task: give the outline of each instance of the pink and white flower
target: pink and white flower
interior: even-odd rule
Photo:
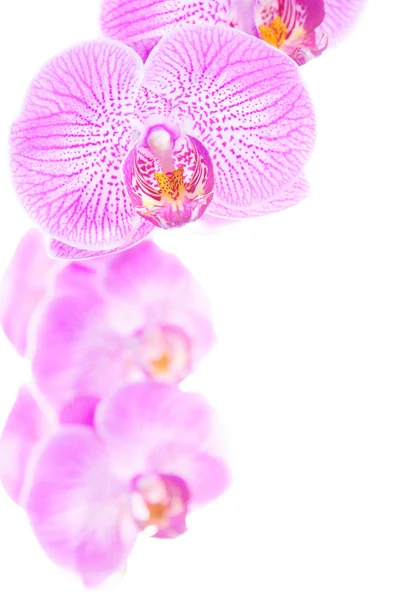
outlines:
[[[194,370],[213,344],[214,336],[208,304],[198,283],[176,257],[162,251],[153,242],[144,242],[126,251],[83,263],[70,263],[55,278],[47,300],[36,314],[30,337],[27,356],[32,360],[32,372],[38,390],[59,412],[67,409],[73,397],[104,397],[112,394],[127,382],[148,379],[169,383],[178,383]]]
[[[177,2],[166,0],[157,0],[151,3],[144,0],[104,0],[102,7],[101,22],[102,29],[106,36],[119,40],[132,47],[145,59],[152,49],[163,36],[183,25],[208,24],[238,28],[261,39],[289,55],[300,65],[321,54],[328,45],[338,42],[352,26],[365,4],[365,0],[184,0]]]
[[[13,172],[16,188],[25,208],[38,226],[52,238],[51,251],[53,256],[75,260],[124,249],[135,244],[156,226],[164,228],[177,227],[198,219],[204,214],[220,217],[242,218],[268,214],[295,204],[306,195],[307,188],[302,171],[314,143],[314,116],[312,106],[293,61],[274,48],[237,30],[204,25],[181,29],[164,38],[155,48],[144,66],[139,55],[127,46],[109,40],[90,42],[74,48],[55,58],[41,71],[32,84],[21,114],[13,126],[11,138]]]
[[[66,424],[56,427],[53,432],[44,432],[40,440],[41,424],[45,419],[31,397],[23,398],[27,392],[23,391],[0,439],[0,473],[7,490],[26,509],[36,536],[47,554],[55,563],[80,575],[87,586],[98,585],[111,574],[123,567],[139,533],[143,531],[154,537],[173,538],[186,532],[186,514],[216,499],[229,485],[230,476],[220,448],[219,431],[214,412],[201,396],[181,391],[177,388],[163,384],[144,382],[124,387],[115,396],[100,402],[96,409],[94,427]],[[7,459],[14,479],[11,483],[3,466]],[[18,452],[10,454],[10,440]]]

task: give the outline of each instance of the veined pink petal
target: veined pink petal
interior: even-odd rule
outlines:
[[[52,560],[61,566],[78,572],[87,586],[97,585],[118,569],[122,568],[136,538],[137,530],[132,518],[129,504],[128,483],[120,482],[113,478],[105,448],[92,430],[84,427],[70,426],[62,429],[51,437],[41,453],[30,474],[30,479],[27,483],[25,506],[34,531],[42,547]]]
[[[329,46],[338,43],[348,32],[355,24],[357,19],[363,10],[366,4],[366,0],[325,0],[325,17],[323,23],[318,27],[316,32],[318,36],[327,35],[329,42]]]
[[[130,237],[128,241],[113,249],[107,250],[93,250],[95,251],[86,250],[70,246],[60,241],[53,239],[50,240],[48,251],[50,256],[56,258],[75,261],[91,259],[121,252],[132,247],[138,243],[152,231],[155,227],[149,222],[137,216],[137,229]]]
[[[31,229],[23,236],[1,281],[0,288],[0,322],[7,337],[21,355],[25,355],[27,340],[27,330],[33,313],[38,304],[45,294],[48,278],[57,268],[57,263],[48,257],[45,250],[45,239],[42,233],[36,229]]]
[[[172,105],[171,120],[186,123],[187,132],[201,141],[212,158],[215,172],[215,196],[207,211],[211,214],[226,210],[232,216],[250,211],[275,198],[301,174],[314,142],[314,115],[311,101],[301,81],[298,68],[291,59],[259,39],[229,28],[203,26],[186,28],[164,38],[152,52],[147,61],[143,85],[164,101],[167,97]],[[143,106],[140,114],[143,119],[144,113]]]
[[[34,399],[28,388],[22,387],[19,391],[17,398],[7,420],[0,438],[0,479],[6,491],[15,502],[19,501],[20,495],[24,482],[28,463],[34,447],[50,433],[50,423]]]
[[[38,225],[51,236],[67,244],[84,249],[106,249],[115,248],[133,233],[135,212],[121,181],[120,168],[122,161],[130,146],[134,104],[143,69],[141,58],[129,48],[117,42],[95,41],[78,46],[53,59],[33,81],[21,114],[13,126],[11,135],[12,163],[16,188],[26,210]]]
[[[231,211],[231,208],[213,204],[213,206],[208,210],[208,214],[214,217],[239,218],[246,218],[266,215],[286,209],[297,204],[307,197],[309,189],[309,185],[304,176],[299,177],[287,187],[282,190],[278,195],[259,205],[255,205],[252,209],[237,210]]]
[[[184,25],[205,24],[227,24],[230,12],[230,0],[104,0],[102,7],[101,22],[102,31],[110,38],[119,40],[132,47],[145,60],[152,49],[164,35]]]

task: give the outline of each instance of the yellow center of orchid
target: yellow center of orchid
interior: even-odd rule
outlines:
[[[281,47],[286,39],[287,33],[287,27],[280,17],[281,16],[277,16],[270,24],[269,26],[262,25],[258,27],[261,37],[261,39],[271,45],[277,48]]]
[[[154,173],[154,176],[157,182],[162,193],[174,201],[178,200],[180,196],[184,190],[183,171],[184,171],[183,167],[180,167],[174,171],[170,173]]]
[[[168,509],[168,505],[161,503],[157,503],[153,504],[151,503],[147,503],[147,507],[149,512],[149,517],[146,525],[148,526],[155,525],[159,526],[163,525],[166,520]]]
[[[172,362],[171,357],[168,352],[164,352],[158,358],[151,361],[151,371],[153,376],[163,375],[168,373],[170,367]]]

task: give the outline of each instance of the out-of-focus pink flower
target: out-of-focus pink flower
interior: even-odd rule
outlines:
[[[172,538],[186,531],[186,516],[188,512],[213,500],[225,490],[229,483],[229,473],[216,442],[218,435],[214,413],[203,398],[164,384],[143,382],[128,386],[97,406],[94,429],[77,425],[65,425],[48,437],[39,454],[31,464],[22,495],[22,501],[40,543],[51,559],[61,566],[77,572],[88,586],[96,585],[123,566],[139,532],[146,530],[155,537]]]
[[[162,251],[153,242],[144,242],[124,252],[85,263],[94,266],[92,270],[80,269],[81,263],[72,263],[64,268],[54,280],[52,294],[44,305],[32,331],[28,355],[32,360],[32,371],[38,389],[58,411],[67,411],[72,398],[77,396],[97,398],[109,395],[128,382],[149,379],[171,383],[180,382],[197,366],[200,360],[211,348],[214,338],[208,304],[198,283],[176,257]]]
[[[38,448],[45,440],[50,435],[58,429],[60,425],[82,425],[92,428],[94,424],[94,415],[99,399],[87,396],[74,397],[70,404],[57,413],[48,406],[40,404],[31,389],[27,386],[22,386],[19,391],[15,402],[10,412],[0,437],[0,479],[6,492],[16,503],[20,502],[21,491],[27,474],[28,465]]]
[[[27,387],[21,387],[14,405],[10,413],[0,437],[0,479],[6,491],[14,501],[18,503],[25,477],[27,464],[36,445],[51,432],[51,422],[38,405]]]
[[[53,256],[74,260],[122,250],[136,244],[156,226],[163,228],[179,227],[201,218],[205,214],[219,217],[246,218],[268,214],[292,206],[305,197],[308,189],[302,172],[314,144],[314,111],[295,64],[281,52],[257,39],[234,29],[203,25],[177,30],[159,42],[144,66],[139,55],[126,45],[110,40],[90,42],[74,48],[55,58],[42,70],[32,83],[22,112],[12,128],[11,139],[12,165],[16,189],[25,208],[37,225],[54,240],[50,244]],[[153,4],[139,5],[153,14]]]
[[[90,276],[95,284],[97,268],[101,269],[102,260],[70,264],[66,261],[58,260],[50,258],[46,250],[46,238],[38,229],[30,229],[21,239],[16,249],[9,265],[0,282],[0,324],[5,334],[18,352],[25,357],[27,350],[27,343],[30,329],[35,327],[36,315],[40,312],[47,300],[57,294],[62,294],[71,289],[79,289],[81,282],[85,280],[87,286]],[[57,279],[57,291],[53,286]]]
[[[45,238],[38,230],[32,229],[22,238],[13,256],[12,260],[0,282],[0,322],[5,334],[20,354],[24,355],[26,351],[27,332],[30,320],[38,304],[42,299],[45,293],[49,279],[58,267],[58,262],[48,256],[45,249]]]
[[[203,23],[230,26],[254,35],[287,54],[300,65],[321,54],[330,43],[338,41],[353,24],[366,0],[197,0],[183,0],[179,2],[171,2],[167,0],[156,0],[150,4],[145,0],[104,0],[102,8],[101,21],[102,30],[107,36],[121,41],[130,46],[146,59],[152,49],[164,35],[184,25],[191,25]]]

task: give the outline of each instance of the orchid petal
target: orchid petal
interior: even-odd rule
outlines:
[[[24,355],[26,351],[28,327],[33,313],[45,293],[48,276],[56,267],[56,263],[47,256],[45,249],[45,239],[42,233],[36,229],[31,229],[21,239],[8,268],[2,279],[0,287],[0,322],[7,337],[21,355]]]
[[[7,420],[0,438],[0,479],[6,491],[14,501],[18,503],[25,478],[28,464],[35,446],[50,433],[50,423],[33,397],[28,388],[23,387],[19,390],[17,398]]]
[[[300,78],[297,66],[290,58],[257,38],[229,28],[203,26],[187,28],[164,38],[150,54],[146,67],[143,85],[164,102],[167,97],[172,105],[171,120],[186,122],[191,131],[186,131],[202,142],[212,158],[215,172],[215,195],[207,211],[213,214],[226,210],[232,217],[250,211],[276,197],[300,175],[314,143],[314,116],[311,102]],[[142,106],[141,117],[145,114]]]
[[[307,197],[309,189],[309,185],[304,176],[301,176],[284,189],[275,197],[259,205],[255,205],[251,209],[241,210],[236,210],[232,211],[231,207],[227,207],[219,205],[213,204],[208,211],[208,215],[212,217],[235,218],[244,218],[260,216],[271,214],[291,207],[299,203]]]
[[[231,482],[231,474],[225,461],[221,458],[202,452],[194,446],[185,446],[176,442],[165,446],[160,446],[154,454],[149,457],[147,465],[148,469],[154,472],[165,473],[172,473],[182,479],[186,484],[190,493],[190,510],[211,502],[227,490]]]
[[[102,30],[106,36],[123,42],[134,49],[145,60],[152,49],[163,36],[183,25],[208,24],[227,24],[230,11],[230,0],[151,0],[105,0],[102,5],[101,24]]]
[[[138,229],[132,234],[127,242],[122,244],[117,248],[106,250],[93,250],[95,251],[86,250],[70,246],[60,241],[51,238],[48,250],[49,256],[55,258],[74,261],[86,260],[118,253],[128,249],[136,245],[154,229],[154,227],[150,222],[138,217]]]
[[[34,80],[28,93],[22,113],[13,126],[11,135],[12,163],[16,188],[27,211],[37,224],[52,237],[75,247],[89,249],[107,249],[116,247],[133,233],[135,211],[126,194],[120,175],[121,163],[131,144],[132,114],[138,87],[143,71],[142,61],[136,53],[117,42],[95,41],[75,47],[52,60]]]
[[[131,470],[141,456],[149,456],[155,453],[157,449],[173,443],[198,447],[207,440],[214,417],[214,412],[201,395],[184,392],[174,386],[151,382],[140,382],[122,388],[113,396],[103,400],[98,404],[95,423],[100,435],[122,451],[122,465]],[[134,469],[141,472],[145,466],[141,463]]]
[[[113,320],[114,329],[125,335],[132,332],[133,323],[137,322],[140,327],[152,328],[166,325],[179,328],[191,339],[191,358],[194,365],[212,348],[214,337],[209,305],[198,282],[174,255],[164,252],[154,243],[146,241],[133,248],[110,258],[104,277],[104,288],[113,300],[113,311],[108,314]]]
[[[317,36],[324,35],[328,37],[330,46],[339,42],[348,32],[354,25],[366,5],[366,0],[325,0],[325,17],[323,22],[316,30]]]
[[[215,413],[201,395],[183,392],[179,388],[155,383],[137,383],[120,390],[114,397],[101,401],[98,406],[95,421],[97,430],[113,449],[115,467],[123,478],[133,469],[137,472],[155,472],[178,476],[188,484],[192,499],[193,506],[206,503],[221,494],[229,485],[230,477],[228,468],[220,454],[222,450],[216,446],[215,436],[218,426]]]
[[[73,426],[64,428],[50,438],[39,457],[31,473],[31,480],[26,490],[26,508],[34,531],[41,545],[50,558],[62,567],[70,569],[80,574],[85,584],[89,586],[97,585],[116,570],[122,568],[136,538],[137,529],[130,515],[129,497],[123,485],[114,479],[109,469],[106,450],[92,430],[84,427]]]
[[[121,339],[104,325],[104,304],[98,293],[83,281],[81,288],[64,295],[54,297],[47,305],[38,323],[32,353],[32,370],[37,387],[47,400],[58,413],[77,396],[90,396],[99,397],[114,389],[115,382],[123,379],[125,365],[119,360]]]
[[[147,447],[153,447],[175,439],[188,443],[198,444],[204,441],[208,434],[214,413],[203,397],[198,394],[184,392],[177,387],[153,382],[139,382],[122,388],[112,397],[103,399],[99,405],[96,417],[96,423],[99,433],[104,437],[116,443],[120,442],[126,445],[134,445],[137,449],[139,441]]]

